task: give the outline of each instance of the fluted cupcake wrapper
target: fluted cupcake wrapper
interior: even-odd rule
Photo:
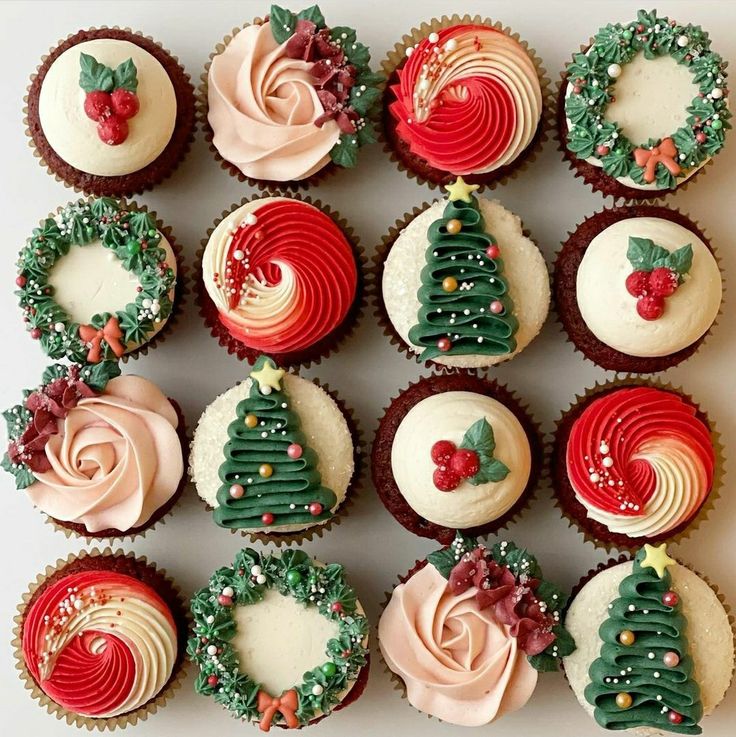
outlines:
[[[88,531],[83,524],[58,520],[44,513],[45,522],[64,534],[67,538],[80,537],[86,541],[124,539],[134,540],[138,538],[144,538],[148,532],[159,524],[163,525],[172,513],[189,483],[187,474],[190,440],[184,416],[180,406],[175,400],[168,398],[175,410],[178,418],[177,433],[181,444],[184,470],[179,485],[167,503],[160,508],[142,525],[123,531],[113,528],[104,529],[93,533]]]
[[[322,359],[328,357],[343,341],[351,336],[364,311],[366,299],[365,277],[366,265],[365,254],[354,231],[340,214],[317,199],[313,200],[310,196],[294,193],[283,196],[312,205],[329,217],[340,229],[351,247],[357,270],[357,286],[354,300],[345,317],[337,327],[313,345],[301,350],[284,353],[265,353],[284,368],[309,367],[319,365]],[[219,319],[217,308],[208,293],[203,281],[201,262],[210,237],[219,223],[236,209],[250,202],[271,197],[272,193],[265,193],[243,198],[239,203],[235,203],[227,210],[223,211],[208,230],[196,254],[195,303],[211,335],[230,353],[252,365],[264,352],[250,347],[233,337]]]
[[[712,157],[692,175],[674,188],[669,190],[640,190],[621,184],[613,177],[604,173],[602,168],[589,163],[573,154],[566,146],[568,129],[565,111],[565,95],[567,83],[566,69],[560,71],[560,80],[556,83],[554,102],[556,123],[553,135],[563,159],[576,178],[580,178],[595,191],[613,199],[614,205],[641,204],[648,200],[650,204],[657,204],[676,191],[685,191],[698,176],[714,162]],[[586,53],[595,40],[591,38],[588,44],[580,45],[579,52]]]
[[[442,526],[428,521],[412,509],[401,493],[396,484],[390,462],[392,446],[396,430],[408,411],[420,401],[429,396],[447,391],[469,391],[489,396],[498,401],[511,411],[522,426],[529,441],[531,452],[531,468],[526,487],[511,508],[501,516],[485,524],[461,530],[465,535],[483,537],[497,532],[519,518],[530,506],[543,477],[545,463],[541,429],[527,407],[508,387],[493,380],[482,378],[466,372],[425,377],[411,383],[392,398],[384,409],[375,434],[371,454],[371,470],[374,487],[381,501],[397,522],[414,534],[436,540],[444,545],[449,545],[455,537],[456,529]],[[398,400],[403,402],[401,409],[397,412],[394,405]]]
[[[555,430],[550,446],[550,477],[552,485],[554,503],[571,528],[575,528],[582,534],[585,541],[607,551],[635,551],[646,543],[651,544],[666,542],[670,544],[678,543],[690,537],[709,516],[719,496],[725,473],[725,456],[721,436],[714,423],[691,396],[680,388],[656,378],[644,378],[632,375],[622,375],[586,388],[581,396],[576,394],[575,399],[555,422]],[[577,499],[568,478],[565,463],[557,463],[559,456],[560,432],[567,429],[567,425],[573,422],[577,413],[590,399],[610,390],[628,386],[648,386],[672,392],[682,397],[696,409],[697,416],[709,429],[715,456],[714,474],[711,489],[701,506],[693,516],[675,528],[659,535],[634,538],[621,533],[612,533],[599,523],[589,520],[586,509]],[[597,534],[605,534],[607,539],[601,539]]]
[[[351,436],[353,448],[353,463],[354,469],[343,500],[327,520],[304,529],[292,532],[275,532],[265,533],[233,528],[229,528],[230,534],[239,534],[254,542],[271,543],[279,547],[297,545],[312,541],[316,537],[320,538],[328,531],[339,524],[349,513],[358,494],[362,493],[364,485],[365,462],[364,437],[354,413],[328,384],[324,384],[315,379],[310,381],[324,391],[337,405],[346,422]],[[210,515],[215,510],[201,496],[197,497]],[[192,485],[196,486],[193,471],[190,464],[188,471],[188,475]],[[292,372],[298,376],[298,371]]]
[[[500,22],[477,15],[454,15],[431,19],[414,28],[398,42],[381,63],[381,68],[387,79],[384,89],[384,104],[378,139],[393,163],[411,179],[434,189],[455,180],[455,175],[428,166],[431,178],[423,176],[412,168],[398,153],[390,131],[392,126],[389,112],[386,105],[389,87],[396,81],[396,72],[406,58],[406,47],[414,46],[433,32],[459,24],[485,25],[509,36],[524,48],[535,67],[542,94],[542,111],[534,138],[527,147],[513,161],[497,170],[483,174],[472,174],[463,177],[467,182],[480,185],[481,189],[491,189],[515,178],[535,160],[549,136],[549,132],[554,126],[554,99],[551,81],[536,51],[516,33]]]
[[[185,651],[191,615],[178,587],[163,569],[148,561],[146,557],[137,557],[133,554],[107,547],[102,550],[96,548],[57,559],[54,565],[47,565],[43,572],[39,573],[23,595],[14,619],[12,646],[19,676],[32,697],[50,714],[70,725],[89,730],[106,730],[123,729],[145,720],[164,706],[181,686],[185,671],[186,662]],[[104,568],[131,576],[153,586],[169,607],[177,627],[177,657],[168,682],[154,698],[137,709],[118,716],[107,718],[86,717],[64,709],[43,691],[28,671],[22,652],[22,631],[27,609],[52,577],[60,577],[68,573],[99,568],[98,563],[101,558],[106,559]]]
[[[171,176],[190,151],[196,132],[195,91],[189,76],[174,55],[160,43],[151,37],[127,27],[114,26],[110,27],[104,25],[81,30],[60,40],[42,56],[41,62],[31,76],[24,99],[23,118],[28,144],[40,165],[59,182],[77,192],[95,196],[130,197],[151,189]],[[151,46],[160,50],[173,60],[177,79],[171,79],[176,93],[183,89],[182,95],[177,94],[177,123],[171,139],[162,153],[155,160],[139,171],[113,177],[93,175],[98,181],[92,186],[84,186],[64,178],[57,171],[58,166],[68,166],[82,177],[87,175],[68,164],[52,150],[48,161],[40,150],[31,130],[31,108],[36,104],[40,90],[39,75],[44,69],[48,59],[58,51],[62,52],[76,44],[79,38],[83,41],[109,37],[105,32],[133,34],[142,38]],[[144,179],[135,185],[122,186],[120,179]],[[160,167],[161,171],[146,179],[141,172]],[[151,49],[142,48],[150,53]]]
[[[721,259],[700,224],[676,208],[648,203],[636,203],[630,205],[610,206],[602,208],[578,223],[572,232],[568,231],[566,240],[562,244],[555,257],[553,279],[553,297],[556,320],[576,352],[604,370],[637,374],[651,374],[661,372],[678,365],[695,354],[709,337],[718,324],[723,312],[723,298],[716,317],[708,330],[691,345],[667,356],[646,358],[631,356],[607,346],[592,333],[574,306],[566,309],[562,307],[563,300],[576,302],[574,294],[567,297],[566,290],[575,289],[575,280],[580,264],[589,244],[582,248],[576,244],[578,230],[600,218],[614,222],[631,217],[657,217],[672,221],[697,234],[710,250],[721,272],[724,296],[726,291],[725,275]],[[603,362],[588,355],[571,336],[571,332],[582,334],[586,341],[594,345],[597,350],[604,350],[612,354],[612,360]],[[635,369],[643,362],[653,367],[645,370]],[[603,227],[608,227],[611,223],[606,222]],[[631,308],[635,310],[633,298]]]

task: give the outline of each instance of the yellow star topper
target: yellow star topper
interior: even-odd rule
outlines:
[[[656,572],[659,578],[662,578],[667,567],[676,564],[676,561],[667,554],[666,544],[663,543],[657,547],[647,544],[644,545],[645,556],[640,565],[641,568],[652,567]]]
[[[263,394],[270,394],[272,390],[280,391],[281,387],[280,382],[285,373],[284,369],[276,367],[268,358],[263,364],[261,369],[252,371],[250,375],[253,380],[257,382],[260,390]]]
[[[467,184],[460,175],[458,176],[454,184],[445,185],[445,189],[448,193],[448,200],[451,201],[461,200],[467,203],[471,203],[471,193],[479,189],[479,185],[475,184]]]

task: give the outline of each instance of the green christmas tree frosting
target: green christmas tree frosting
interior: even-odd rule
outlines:
[[[306,438],[300,428],[299,416],[291,407],[289,398],[282,384],[283,371],[269,358],[261,355],[251,373],[252,384],[249,397],[238,403],[235,418],[228,427],[228,440],[223,450],[225,459],[218,470],[222,484],[217,493],[218,506],[214,511],[214,519],[218,525],[229,528],[252,528],[311,524],[328,519],[337,501],[335,493],[322,485],[317,453],[307,446]]]
[[[410,343],[424,348],[419,357],[424,360],[443,355],[501,355],[512,353],[516,348],[515,334],[518,328],[507,282],[503,275],[503,264],[495,238],[488,233],[476,197],[472,194],[478,185],[467,185],[460,176],[455,184],[447,186],[449,197],[442,217],[432,223],[428,230],[429,245],[426,251],[426,263],[421,272],[421,285],[417,294],[420,304],[417,323],[409,332]]]
[[[642,727],[656,728],[681,734],[701,734],[699,723],[703,713],[698,683],[693,679],[693,660],[689,654],[685,618],[682,613],[677,593],[671,590],[671,576],[666,567],[676,562],[667,555],[664,543],[657,548],[647,545],[636,555],[632,573],[622,580],[619,586],[619,597],[609,605],[608,618],[600,625],[599,634],[603,642],[599,656],[591,665],[589,671],[591,681],[585,690],[585,697],[594,708],[594,717],[602,727],[615,730]]]

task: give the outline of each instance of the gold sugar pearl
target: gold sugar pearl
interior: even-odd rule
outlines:
[[[619,642],[623,645],[628,647],[634,644],[636,637],[632,631],[628,630],[623,630],[619,635]]]
[[[456,278],[451,276],[443,278],[442,285],[442,289],[446,292],[452,292],[456,291],[458,287],[458,283]]]
[[[256,427],[258,422],[256,415],[252,414],[248,414],[245,418],[245,424],[248,428],[252,429]]]
[[[268,478],[272,476],[273,472],[273,468],[270,464],[264,463],[259,467],[258,472],[260,476],[264,478]]]
[[[461,231],[462,227],[462,223],[459,219],[453,218],[448,221],[446,225],[447,232],[451,235],[456,235]]]
[[[632,696],[628,693],[624,692],[621,692],[616,695],[616,705],[621,709],[626,709],[630,708],[633,702]]]

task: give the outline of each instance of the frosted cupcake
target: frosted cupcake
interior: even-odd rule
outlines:
[[[318,6],[312,6],[296,13],[273,4],[268,16],[234,31],[234,37],[227,36],[210,57],[202,90],[206,103],[207,137],[223,167],[239,179],[269,187],[306,186],[339,167],[353,168],[356,164],[360,147],[375,140],[371,118],[373,109],[380,95],[378,87],[382,77],[371,72],[369,65],[370,55],[368,48],[358,41],[354,30],[344,26],[329,27]]]
[[[435,202],[412,216],[408,215],[390,231],[376,257],[378,290],[377,315],[387,334],[408,355],[440,367],[476,369],[495,365],[515,357],[536,337],[546,320],[550,299],[549,278],[544,258],[534,242],[525,234],[520,219],[499,203],[476,196],[477,185],[467,184],[462,177],[447,187],[447,200]]]
[[[178,405],[166,397],[156,385],[144,378],[130,375],[122,376],[116,362],[102,362],[95,365],[53,365],[47,368],[39,386],[25,393],[23,402],[4,412],[8,425],[9,444],[1,466],[13,475],[18,489],[23,489],[29,500],[57,526],[86,537],[103,538],[133,535],[149,528],[170,511],[183,491],[186,439],[184,421]]]

